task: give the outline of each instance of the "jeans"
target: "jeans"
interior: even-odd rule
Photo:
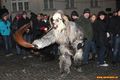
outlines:
[[[16,49],[17,53],[15,54],[19,54],[17,55],[21,54],[21,48],[17,43],[16,45]]]
[[[3,35],[4,44],[6,53],[9,53],[10,52],[12,47],[11,38],[9,35],[5,35],[4,37]]]
[[[115,39],[113,52],[113,60],[112,58],[113,62],[117,62],[120,61],[119,57],[120,59],[120,36],[115,36]]]
[[[27,49],[23,47],[16,43],[16,49],[17,53],[16,54],[20,55],[21,54],[25,55],[27,50]],[[27,42],[31,42],[31,36],[27,34],[26,35],[25,33],[24,38]]]
[[[98,49],[98,64],[104,64],[105,58],[105,53],[106,49],[105,45],[100,45]]]
[[[90,40],[86,40],[85,43],[85,45],[83,51],[83,61],[84,63],[88,63],[89,55],[89,54],[92,49],[92,53],[96,53],[96,49],[94,41]]]

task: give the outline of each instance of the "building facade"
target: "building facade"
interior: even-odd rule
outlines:
[[[120,0],[116,0],[116,8],[119,9],[120,9]]]
[[[30,12],[41,13],[41,12],[46,14],[50,14],[56,10],[60,9],[64,11],[69,15],[70,15],[71,11],[75,10],[79,12],[79,14],[83,14],[82,13],[85,8],[90,8],[90,9],[93,13],[97,13],[98,11],[103,10],[105,11],[107,7],[110,10],[108,11],[113,11],[116,7],[116,0],[2,0],[2,5],[5,5],[6,7],[12,15],[13,15],[20,11],[25,11]]]
[[[1,2],[3,1],[0,0],[0,9],[2,5]]]

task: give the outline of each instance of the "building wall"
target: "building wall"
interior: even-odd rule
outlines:
[[[1,6],[6,6],[6,7],[10,13],[11,11],[11,0],[1,0]]]
[[[65,0],[54,0],[54,10],[44,10],[44,0],[29,0],[29,6],[30,10],[29,13],[31,11],[37,13],[44,12],[42,13],[50,14],[54,12],[54,11],[58,9],[62,9],[64,11],[68,14],[70,15],[71,11],[75,10],[79,12],[79,14],[82,14],[84,9],[86,8],[90,8],[91,12],[96,13],[101,10],[105,10],[107,8],[111,8],[112,12],[116,7],[116,0],[98,0],[98,7],[91,7],[91,3],[89,2],[92,0],[75,0],[75,4],[74,2],[75,6],[75,8],[71,9],[66,9],[66,5]],[[2,5],[5,5],[7,9],[8,9],[10,13],[14,15],[15,13],[12,12],[11,1],[12,0],[4,0],[2,3]]]
[[[120,0],[116,0],[116,8],[119,9],[120,9]]]
[[[79,12],[81,15],[83,11],[85,8],[90,8],[93,13],[97,13],[98,11],[103,10],[105,11],[106,8],[111,8],[112,12],[116,7],[116,1],[114,0],[98,0],[98,7],[93,8],[92,6],[91,8],[90,0],[75,0],[75,8],[73,9],[66,9],[66,8],[65,4],[66,6],[65,0],[55,0],[54,3],[55,10],[60,9],[64,10],[68,15],[69,13],[70,15],[71,11],[75,10]],[[31,0],[32,4],[34,2],[34,5],[37,5],[33,7],[33,5],[31,9],[33,12],[39,13],[37,12],[41,12],[49,14],[55,11],[53,10],[44,10],[44,5],[43,0],[39,0],[36,4],[34,1],[34,0]]]
[[[1,4],[1,0],[0,1],[0,9],[2,5]]]

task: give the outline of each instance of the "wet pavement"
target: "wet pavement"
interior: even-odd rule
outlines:
[[[111,63],[110,66],[106,67],[99,67],[97,66],[95,61],[90,61],[90,63],[82,66],[82,72],[77,72],[73,65],[72,65],[71,69],[71,73],[68,75],[64,77],[61,77],[61,75],[59,71],[59,66],[58,62],[59,62],[58,58],[53,59],[47,58],[49,57],[39,56],[35,56],[31,57],[23,58],[25,56],[21,55],[17,55],[14,53],[13,55],[7,56],[2,52],[4,51],[0,51],[0,80],[120,80],[120,64],[112,65]],[[109,78],[104,78],[106,79],[100,78],[95,78],[98,76],[108,76]],[[114,77],[119,77],[117,78],[113,78],[113,79],[109,77],[111,76]]]

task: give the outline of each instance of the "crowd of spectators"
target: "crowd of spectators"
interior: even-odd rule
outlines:
[[[84,37],[85,44],[84,48],[83,61],[84,64],[88,64],[89,62],[89,57],[91,54],[89,53],[92,53],[92,59],[94,59],[97,54],[97,63],[99,66],[103,66],[105,67],[109,66],[106,62],[106,57],[109,58],[111,63],[114,64],[119,63],[120,61],[120,57],[119,59],[120,55],[120,21],[119,23],[120,15],[120,9],[117,10],[112,13],[112,15],[107,15],[105,11],[99,11],[98,14],[91,13],[90,11],[91,10],[87,8],[86,10],[85,8],[83,14],[79,16],[78,12],[77,11],[73,11],[71,14],[71,20],[75,22],[76,24],[81,26],[84,31],[85,39]]]
[[[106,58],[109,59],[112,64],[120,63],[120,23],[120,9],[113,11],[112,15],[108,15],[105,11],[100,11],[96,14],[93,13],[89,10],[91,9],[86,8],[80,16],[80,13],[76,11],[72,11],[70,16],[66,15],[68,16],[70,21],[72,21],[76,23],[76,25],[80,25],[84,32],[84,45],[83,52],[84,50],[83,57],[83,64],[89,64],[89,59],[91,54],[92,56],[92,58],[90,59],[96,60],[97,58],[97,64],[100,66],[106,67],[109,66],[106,61]],[[12,46],[13,48],[13,45],[16,50],[16,54],[18,55],[22,54],[26,54],[30,52],[30,50],[28,50],[23,47],[22,47],[15,42],[12,36],[20,27],[28,23],[31,23],[32,21],[32,25],[27,31],[24,35],[24,37],[28,42],[32,42],[34,40],[38,38],[41,38],[47,31],[50,28],[49,17],[47,14],[41,13],[36,14],[36,13],[31,12],[30,15],[32,16],[28,17],[27,15],[28,13],[24,11],[21,13],[17,13],[15,17],[11,20],[10,19],[8,10],[4,8],[0,10],[1,13],[0,14],[1,15],[0,20],[0,35],[2,38],[4,43],[2,44],[5,46],[3,46],[5,50],[4,50],[6,54],[8,54],[12,53]]]

